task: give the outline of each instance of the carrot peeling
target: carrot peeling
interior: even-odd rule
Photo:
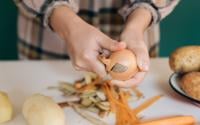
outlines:
[[[159,96],[155,96],[150,99],[146,101],[142,104],[133,110],[136,114],[137,114],[144,110],[153,104],[157,101],[163,96],[161,95],[157,95]]]
[[[142,104],[137,107],[133,109],[129,106],[129,100],[131,97],[132,92],[129,90],[125,90],[117,87],[110,84],[110,81],[105,81],[100,78],[101,77],[89,78],[89,76],[87,80],[82,79],[78,81],[76,81],[72,89],[75,91],[73,95],[84,97],[83,99],[87,98],[90,99],[95,102],[92,104],[99,104],[99,100],[102,105],[105,104],[106,109],[104,112],[104,108],[99,107],[99,114],[101,116],[105,116],[105,112],[107,115],[110,111],[111,112],[115,113],[115,117],[116,121],[115,125],[194,125],[196,122],[195,118],[191,116],[178,116],[170,117],[148,121],[143,121],[145,122],[139,121],[142,120],[138,118],[138,114],[152,105],[159,100],[162,96],[162,95],[155,96],[142,103]],[[130,89],[134,92],[139,100],[142,96],[143,98],[143,93],[138,90],[136,87]],[[58,103],[60,107],[72,106],[72,103],[66,102]],[[83,102],[79,100],[75,102],[73,102],[73,104],[78,104]],[[96,102],[95,98],[99,99]],[[98,95],[95,91],[99,92]],[[92,97],[93,98],[89,98],[86,96]],[[91,100],[89,100],[89,104],[91,105],[90,102]],[[89,119],[89,121],[94,121],[90,119]],[[71,83],[69,86],[71,87]],[[87,92],[89,91],[89,95]],[[91,91],[92,94],[90,94]]]
[[[109,103],[110,101],[111,107],[110,106],[111,110],[111,111],[116,113],[116,125],[130,125],[138,123],[138,119],[135,112],[134,113],[130,107],[129,107],[128,103],[128,99],[129,97],[126,92],[119,92],[118,96],[116,96],[116,93],[114,93],[113,87],[108,84],[110,83],[107,83],[103,85],[103,89],[105,93],[108,98]]]
[[[150,121],[145,122],[137,124],[135,125],[195,125],[196,121],[194,117],[190,116],[175,116],[173,117],[163,118],[161,119]]]

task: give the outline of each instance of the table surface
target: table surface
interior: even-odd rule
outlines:
[[[4,91],[8,93],[11,99],[14,106],[15,114],[13,120],[2,125],[26,125],[25,121],[22,116],[21,111],[23,103],[27,97],[35,93],[41,93],[52,97],[57,101],[62,101],[61,94],[60,92],[46,89],[49,86],[53,86],[57,85],[58,81],[67,81],[71,82],[82,77],[84,73],[75,71],[72,67],[71,63],[67,61],[7,61],[2,61],[0,64],[0,90]],[[150,70],[144,81],[138,87],[143,93],[145,97],[131,105],[136,106],[149,98],[160,94],[164,95],[160,100],[144,111],[139,115],[145,119],[149,119],[168,116],[185,115],[193,115],[200,123],[200,108],[190,103],[190,101],[179,95],[173,91],[170,87],[168,82],[169,78],[172,73],[169,67],[167,58],[160,58],[156,59],[151,59],[151,65]],[[90,125],[87,121],[83,119],[78,115],[71,109],[65,109],[67,125]],[[109,117],[104,119],[110,124],[114,124],[113,117]]]

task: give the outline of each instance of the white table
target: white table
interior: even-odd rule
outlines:
[[[25,99],[32,94],[37,93],[42,93],[46,95],[52,96],[57,102],[63,100],[60,97],[61,93],[54,91],[47,90],[47,87],[50,86],[56,85],[58,81],[72,81],[81,77],[83,73],[74,71],[72,67],[70,62],[62,61],[14,61],[6,62],[2,61],[0,64],[0,90],[6,91],[9,95],[14,105],[15,115],[13,120],[3,125],[24,125],[26,124],[22,116],[21,111],[22,105]],[[168,81],[169,78],[172,73],[168,65],[168,59],[164,58],[165,59],[155,59],[151,60],[151,66],[150,71],[142,84],[140,84],[139,89],[145,94],[145,98],[132,105],[137,105],[149,98],[156,95],[161,94],[165,95],[159,101],[143,112],[140,115],[146,119],[148,119],[173,115],[191,115],[195,116],[200,123],[200,108],[192,104],[186,99],[175,93],[170,87]],[[87,121],[83,119],[70,109],[65,109],[66,115],[67,125],[90,125]],[[108,124],[113,122],[112,118],[107,118]]]

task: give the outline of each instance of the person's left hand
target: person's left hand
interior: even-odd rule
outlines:
[[[149,67],[150,61],[147,47],[144,41],[144,39],[143,32],[139,32],[139,30],[134,30],[128,31],[130,30],[125,30],[122,34],[120,40],[126,42],[127,44],[127,49],[128,49],[132,50],[135,55],[136,55],[137,63],[139,71],[134,77],[129,80],[126,81],[112,80],[111,83],[120,87],[130,87],[135,86],[142,82],[145,76],[149,69]]]

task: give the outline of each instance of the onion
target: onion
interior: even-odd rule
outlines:
[[[34,94],[25,101],[23,107],[22,112],[24,117],[27,122],[28,125],[65,125],[65,115],[63,109],[51,98],[50,97],[39,94]]]
[[[7,94],[7,93],[0,91],[0,124],[8,121],[12,119],[13,113],[13,105],[12,105],[10,100]]]
[[[128,80],[132,78],[138,71],[137,63],[136,61],[136,57],[133,53],[133,52],[127,49],[122,50],[118,51],[112,53],[108,58],[104,57],[101,57],[100,60],[105,64],[106,68],[106,70],[110,75],[113,79],[120,80]]]

